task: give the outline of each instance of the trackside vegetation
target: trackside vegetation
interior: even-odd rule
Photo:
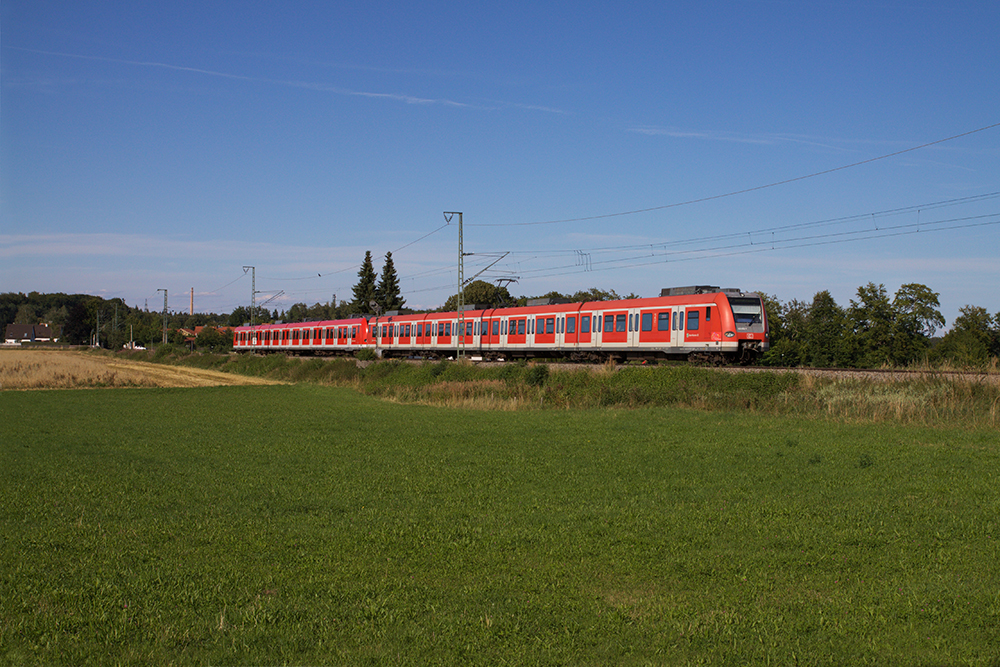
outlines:
[[[674,365],[566,369],[558,364],[514,363],[484,366],[448,361],[413,363],[394,360],[374,362],[361,367],[352,359],[305,359],[276,355],[267,356],[192,354],[182,347],[163,346],[151,359],[285,381],[331,384],[353,388],[369,395],[400,402],[492,410],[678,407],[706,410],[747,411],[758,414],[795,416],[855,422],[884,422],[969,428],[1000,428],[1000,384],[995,373],[960,377],[932,370],[914,375],[913,379],[888,382],[869,378],[839,379],[784,372],[734,373],[682,364]],[[121,353],[139,359],[149,358],[145,352]]]
[[[777,375],[735,380],[725,391],[757,403],[728,410],[684,409],[629,395],[622,374],[591,373],[600,389],[582,393],[626,408],[559,406],[557,385],[591,381],[535,366],[505,368],[544,407],[513,411],[468,409],[390,402],[330,383],[331,367],[309,362],[281,371],[326,379],[295,384],[248,387],[0,392],[4,464],[0,469],[0,662],[21,665],[473,664],[672,665],[855,664],[996,665],[1000,659],[1000,445],[996,429],[823,419],[763,411],[777,397],[803,390],[801,381]],[[396,374],[399,386],[435,388],[445,383],[508,385],[507,376],[485,377],[462,365],[375,364],[349,380],[378,395]],[[661,386],[685,384],[677,404],[688,402],[711,381],[697,369],[662,369]],[[238,362],[279,366],[275,357]]]

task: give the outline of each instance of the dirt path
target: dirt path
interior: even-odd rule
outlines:
[[[277,384],[273,381],[208,370],[121,359],[77,351],[50,350],[0,349],[0,389],[11,390],[110,387],[190,387]]]

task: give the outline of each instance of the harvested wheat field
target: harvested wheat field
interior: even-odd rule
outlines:
[[[89,354],[78,351],[17,349],[13,350],[0,350],[0,390],[63,389],[74,388],[121,387],[195,387],[229,385],[263,385],[276,383],[262,378],[248,377],[208,370],[156,364]]]

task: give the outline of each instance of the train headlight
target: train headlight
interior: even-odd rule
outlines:
[[[735,332],[731,331],[726,331],[724,334],[726,338],[731,338],[735,336]]]

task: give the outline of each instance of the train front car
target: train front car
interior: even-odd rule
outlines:
[[[750,363],[758,360],[769,347],[769,334],[766,313],[761,296],[756,293],[746,293],[736,290],[727,290],[722,291],[729,306],[723,320],[723,336],[728,341],[737,343],[735,357],[740,363]]]

